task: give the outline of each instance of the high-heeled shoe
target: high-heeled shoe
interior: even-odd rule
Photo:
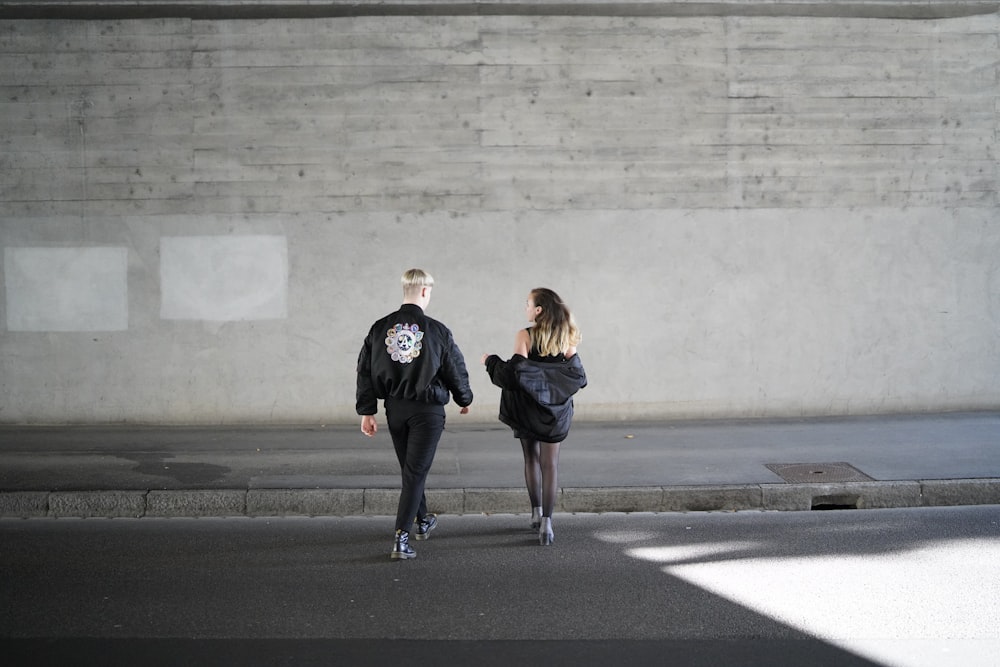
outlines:
[[[531,530],[535,531],[539,530],[541,523],[541,507],[532,507],[531,522]]]
[[[539,530],[539,541],[540,545],[545,546],[551,545],[554,541],[554,534],[552,528],[552,519],[549,517],[542,517]]]

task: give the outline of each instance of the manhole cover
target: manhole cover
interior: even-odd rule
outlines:
[[[843,462],[835,463],[798,463],[766,464],[766,467],[789,483],[873,481],[875,480],[851,465]]]

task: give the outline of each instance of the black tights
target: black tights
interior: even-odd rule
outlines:
[[[532,439],[521,438],[525,466],[524,470],[527,489],[532,507],[541,507],[543,517],[552,517],[558,488],[558,471],[559,443],[540,442]]]

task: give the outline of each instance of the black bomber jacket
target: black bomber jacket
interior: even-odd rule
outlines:
[[[499,419],[512,428],[515,433],[544,442],[562,442],[568,435],[574,411],[573,395],[588,384],[582,362],[578,354],[560,361],[536,361],[515,353],[508,362],[495,355],[490,355],[486,361],[487,371],[493,383],[502,389],[500,405]]]
[[[465,407],[472,403],[473,397],[464,358],[456,343],[450,330],[442,323],[425,315],[423,310],[415,304],[403,304],[398,310],[373,324],[360,351],[357,368],[356,412],[360,415],[373,415],[377,413],[377,399],[395,399],[423,402],[434,405],[446,405],[451,395],[459,406]]]

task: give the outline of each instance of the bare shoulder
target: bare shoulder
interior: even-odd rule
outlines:
[[[518,354],[527,357],[530,346],[530,335],[526,329],[519,329],[515,336],[514,354]]]

